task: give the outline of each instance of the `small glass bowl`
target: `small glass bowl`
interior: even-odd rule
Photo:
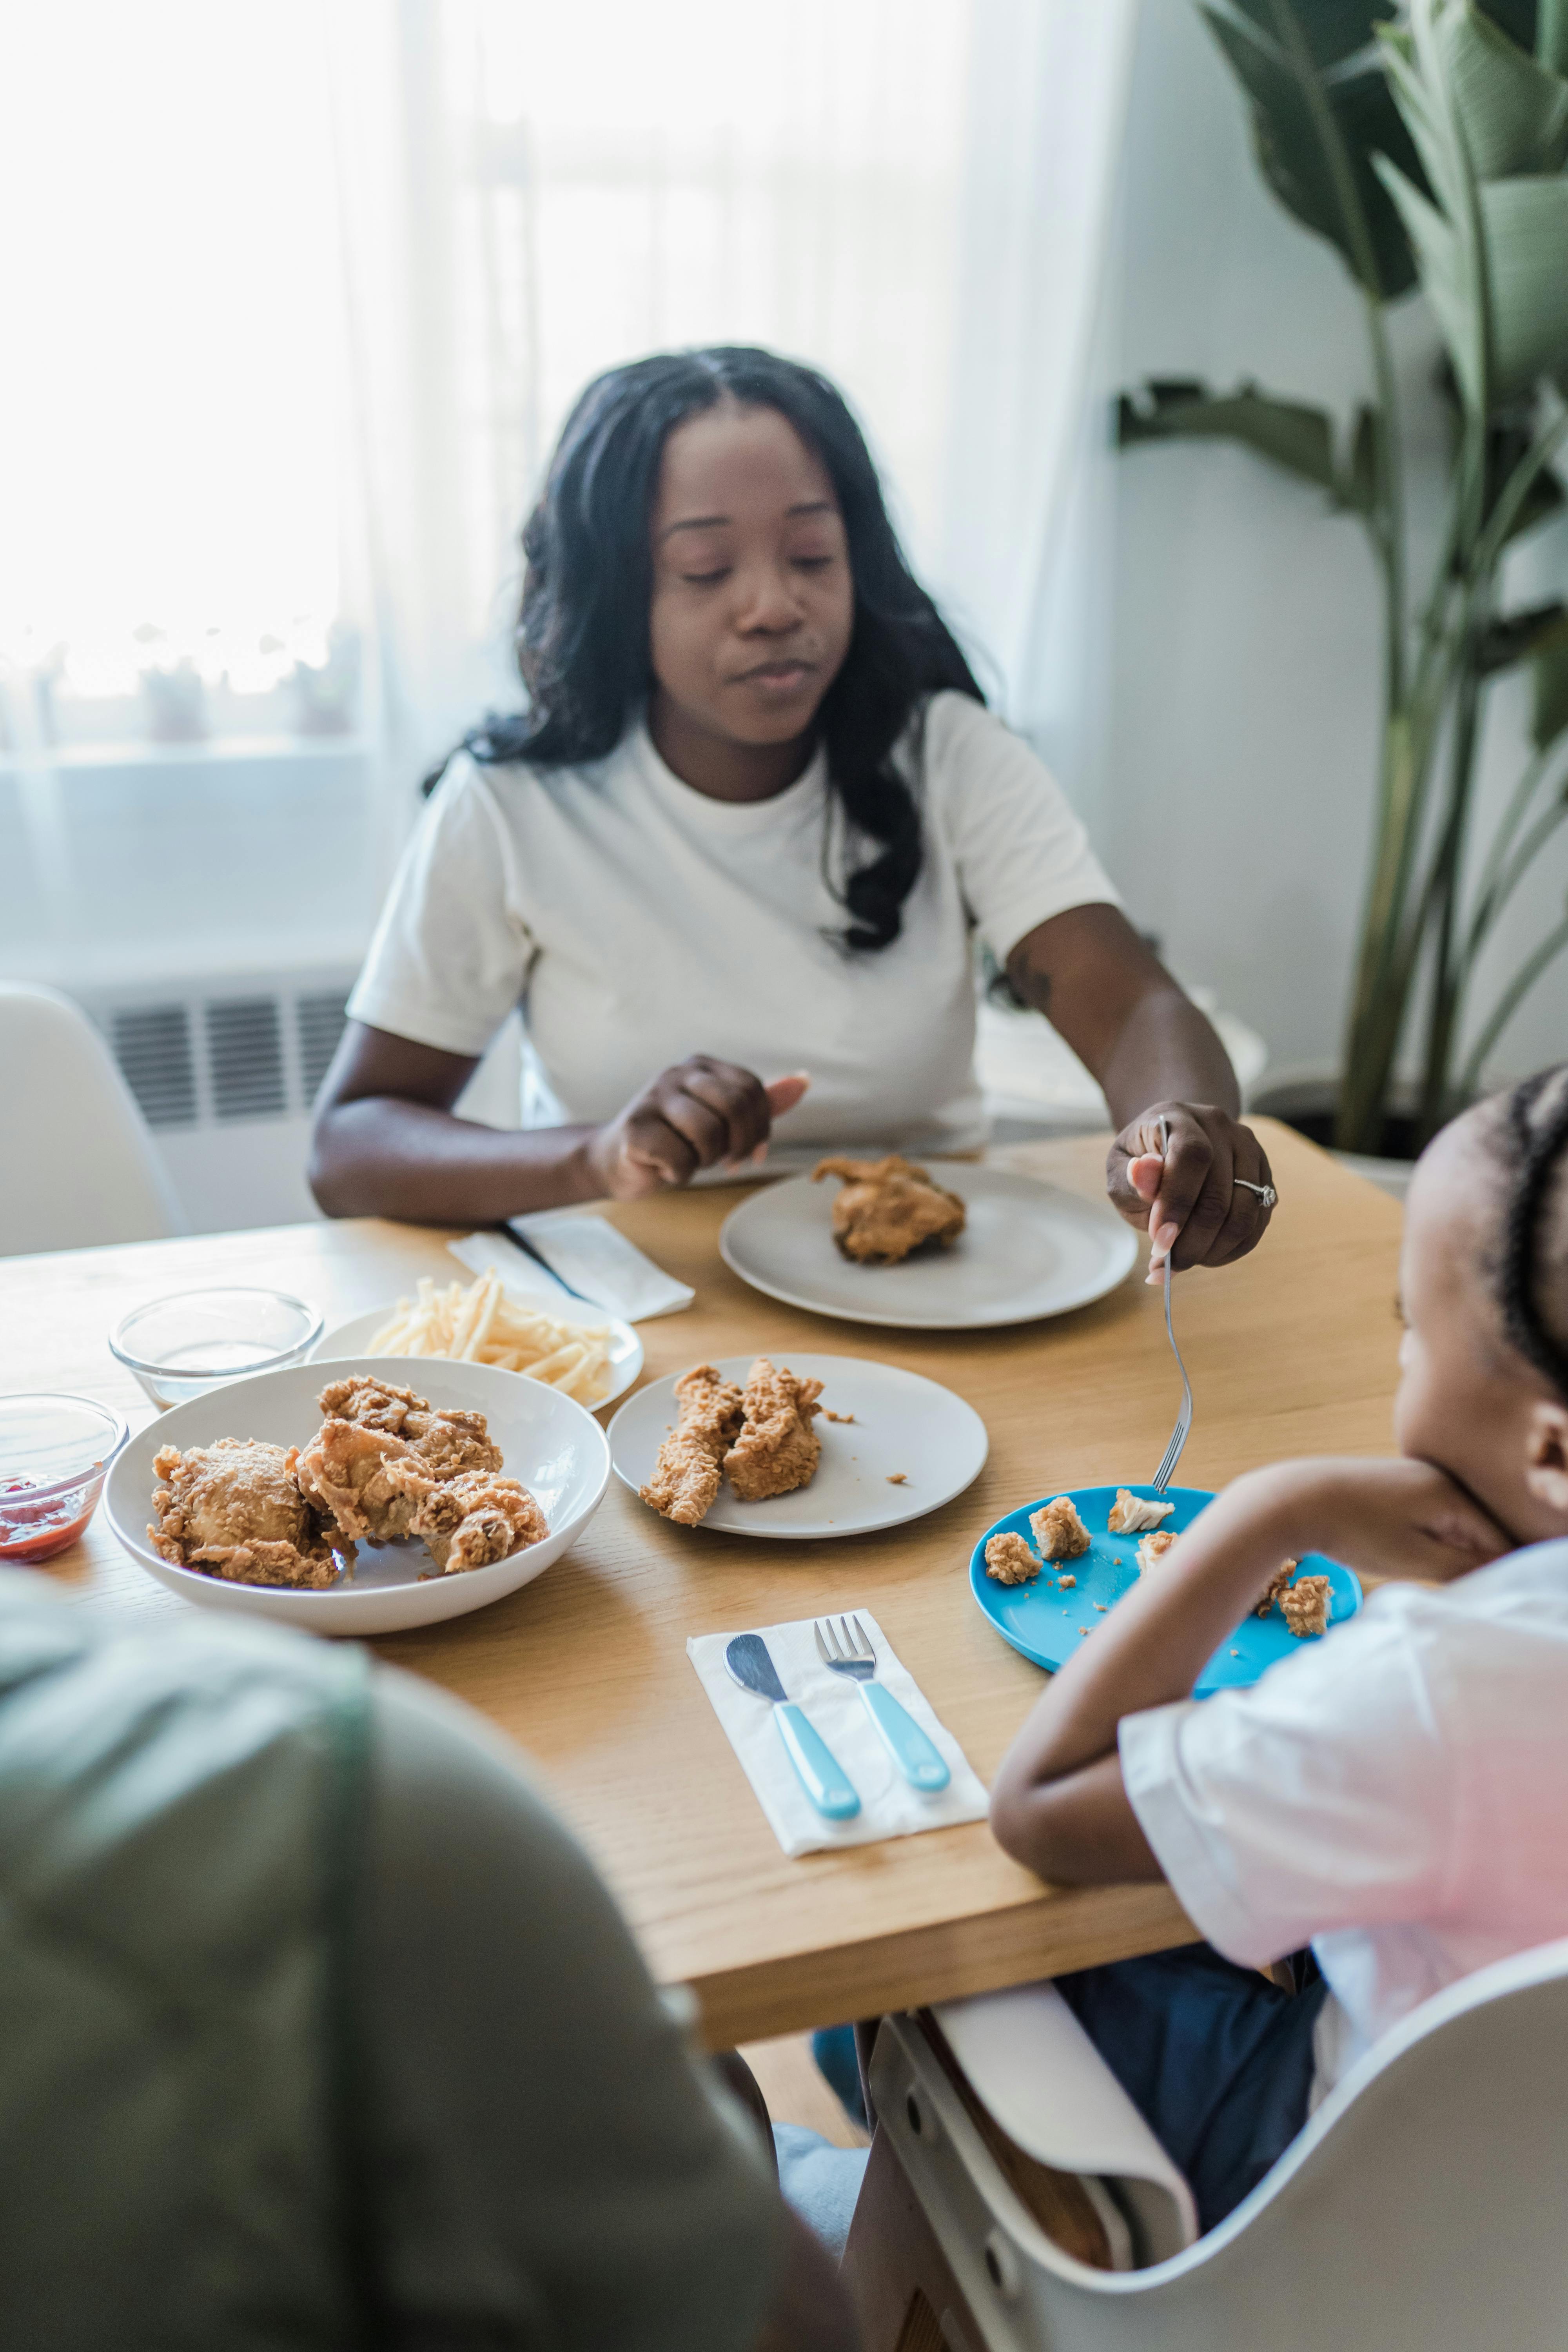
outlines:
[[[128,1315],[108,1338],[112,1354],[132,1371],[153,1402],[161,1408],[188,1401],[237,1378],[301,1362],[322,1332],[325,1317],[313,1307],[291,1296],[259,1287],[227,1287],[184,1292],[154,1300]]]
[[[127,1438],[127,1424],[118,1414],[89,1399],[61,1393],[39,1392],[0,1398],[0,1562],[38,1564],[65,1550],[81,1536],[97,1506],[110,1465]]]

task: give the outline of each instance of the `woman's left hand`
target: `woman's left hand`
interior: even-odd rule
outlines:
[[[1152,1246],[1149,1279],[1161,1277],[1167,1255],[1177,1272],[1200,1265],[1220,1266],[1247,1254],[1259,1243],[1269,1223],[1272,1206],[1257,1188],[1273,1188],[1268,1159],[1252,1130],[1220,1107],[1166,1100],[1151,1105],[1116,1138],[1107,1160],[1107,1185],[1111,1202],[1129,1222],[1150,1231]],[[1162,1151],[1162,1120],[1167,1136]]]

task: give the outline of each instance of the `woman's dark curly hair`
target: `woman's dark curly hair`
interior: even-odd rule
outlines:
[[[1520,1354],[1564,1397],[1568,1399],[1568,1350],[1561,1336],[1568,1297],[1568,1251],[1563,1236],[1564,1153],[1568,1146],[1568,1065],[1561,1065],[1525,1080],[1506,1099],[1492,1138],[1507,1174],[1500,1248],[1496,1255],[1494,1282],[1498,1302],[1508,1337]]]
[[[529,707],[517,716],[489,717],[464,740],[479,761],[555,766],[595,762],[613,751],[649,694],[650,520],[664,443],[679,423],[726,398],[781,413],[822,463],[831,478],[847,533],[856,605],[850,647],[818,713],[830,786],[845,819],[847,872],[837,873],[825,841],[825,870],[849,919],[842,940],[850,950],[881,950],[900,936],[902,906],[921,870],[920,809],[889,755],[929,695],[946,688],[984,699],[958,644],[907,565],[887,512],[876,470],[859,429],[838,391],[818,372],[757,348],[723,347],[647,358],[602,373],[580,396],[559,437],[544,491],[521,534],[526,570],[514,645]]]

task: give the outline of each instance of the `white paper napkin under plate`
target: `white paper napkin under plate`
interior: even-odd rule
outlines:
[[[897,1769],[850,1677],[831,1673],[817,1654],[812,1619],[695,1637],[687,1641],[688,1653],[783,1851],[788,1855],[874,1842],[986,1817],[987,1791],[912,1678],[895,1656],[875,1618],[864,1608],[852,1610],[875,1646],[879,1679],[931,1739],[951,1769],[949,1786],[932,1796],[915,1790]],[[726,1647],[739,1631],[760,1632],[788,1698],[802,1706],[859,1794],[862,1810],[847,1822],[835,1822],[819,1814],[807,1798],[781,1740],[771,1704],[735,1683],[725,1663]]]
[[[667,1274],[605,1218],[566,1211],[548,1211],[513,1218],[508,1223],[567,1286],[608,1313],[635,1322],[681,1310],[693,1303],[695,1290]]]

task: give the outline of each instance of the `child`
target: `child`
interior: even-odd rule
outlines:
[[[1394,1418],[1399,1460],[1300,1460],[1247,1475],[1227,1488],[1051,1682],[1005,1760],[992,1800],[994,1833],[1013,1855],[1058,1885],[1166,1878],[1209,1943],[1059,1979],[1060,1990],[1192,2185],[1204,2228],[1213,2227],[1261,2179],[1350,2063],[1421,2001],[1484,1964],[1568,1935],[1568,1065],[1482,1105],[1446,1129],[1422,1157],[1410,1190],[1401,1274],[1405,1329]],[[1315,1549],[1396,1581],[1374,1592],[1356,1618],[1270,1670],[1258,1685],[1195,1704],[1187,1696],[1203,1664],[1256,1601],[1282,1559]],[[1294,1997],[1257,1972],[1311,1941]]]

